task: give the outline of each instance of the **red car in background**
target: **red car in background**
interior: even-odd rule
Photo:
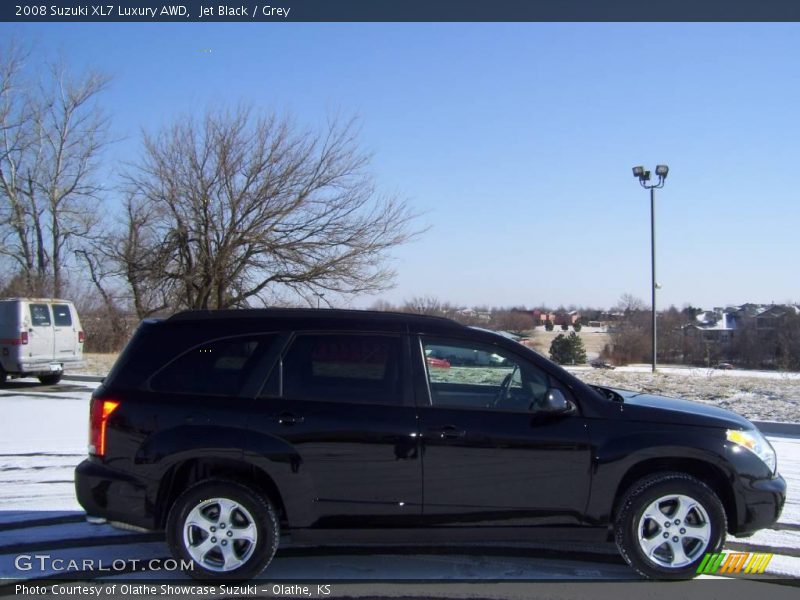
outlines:
[[[439,368],[448,369],[451,367],[451,363],[444,359],[436,358],[428,356],[426,357],[426,361],[429,367],[435,368]]]

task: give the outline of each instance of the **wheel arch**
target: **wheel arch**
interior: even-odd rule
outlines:
[[[622,500],[627,492],[637,481],[660,472],[675,472],[690,475],[709,486],[719,499],[724,509],[729,531],[735,533],[734,529],[738,521],[737,514],[737,507],[732,486],[724,471],[714,465],[699,459],[687,458],[675,458],[666,457],[647,459],[635,464],[627,471],[618,484],[612,503],[610,524],[615,522]],[[609,539],[613,538],[613,533],[609,530]]]
[[[247,486],[267,498],[273,505],[278,514],[280,524],[283,529],[288,523],[288,516],[284,500],[273,478],[261,468],[241,460],[218,458],[191,458],[172,465],[161,479],[156,497],[155,516],[156,527],[164,529],[170,509],[180,494],[192,485],[207,480],[227,480]]]

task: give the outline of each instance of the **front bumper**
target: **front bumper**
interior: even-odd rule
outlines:
[[[757,479],[748,481],[741,485],[737,491],[739,508],[739,518],[733,533],[738,536],[747,536],[761,529],[768,528],[778,520],[785,502],[786,494],[786,482],[779,474],[773,478],[769,479]]]
[[[89,458],[80,463],[75,469],[75,487],[78,501],[90,517],[98,517],[127,524],[146,529],[157,529],[154,508],[148,498],[148,483],[115,470],[93,459]]]

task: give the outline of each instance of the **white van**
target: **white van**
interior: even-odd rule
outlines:
[[[85,338],[76,309],[71,301],[54,299],[11,298],[0,300],[0,385],[9,377],[36,376],[43,384],[56,384],[61,378],[65,367],[78,367],[83,365],[83,347]]]

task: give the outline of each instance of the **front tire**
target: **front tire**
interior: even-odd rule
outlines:
[[[245,580],[255,577],[264,570],[274,556],[279,541],[279,524],[274,508],[265,498],[248,488],[235,482],[213,480],[196,484],[180,495],[171,508],[167,522],[167,540],[173,555],[177,560],[192,561],[190,576],[200,580],[217,579]]]
[[[628,564],[645,577],[656,579],[686,579],[694,577],[698,566],[706,553],[718,552],[724,544],[727,525],[724,509],[718,497],[710,487],[692,476],[681,473],[660,473],[639,481],[630,488],[623,498],[615,523],[615,536],[618,549]]]

